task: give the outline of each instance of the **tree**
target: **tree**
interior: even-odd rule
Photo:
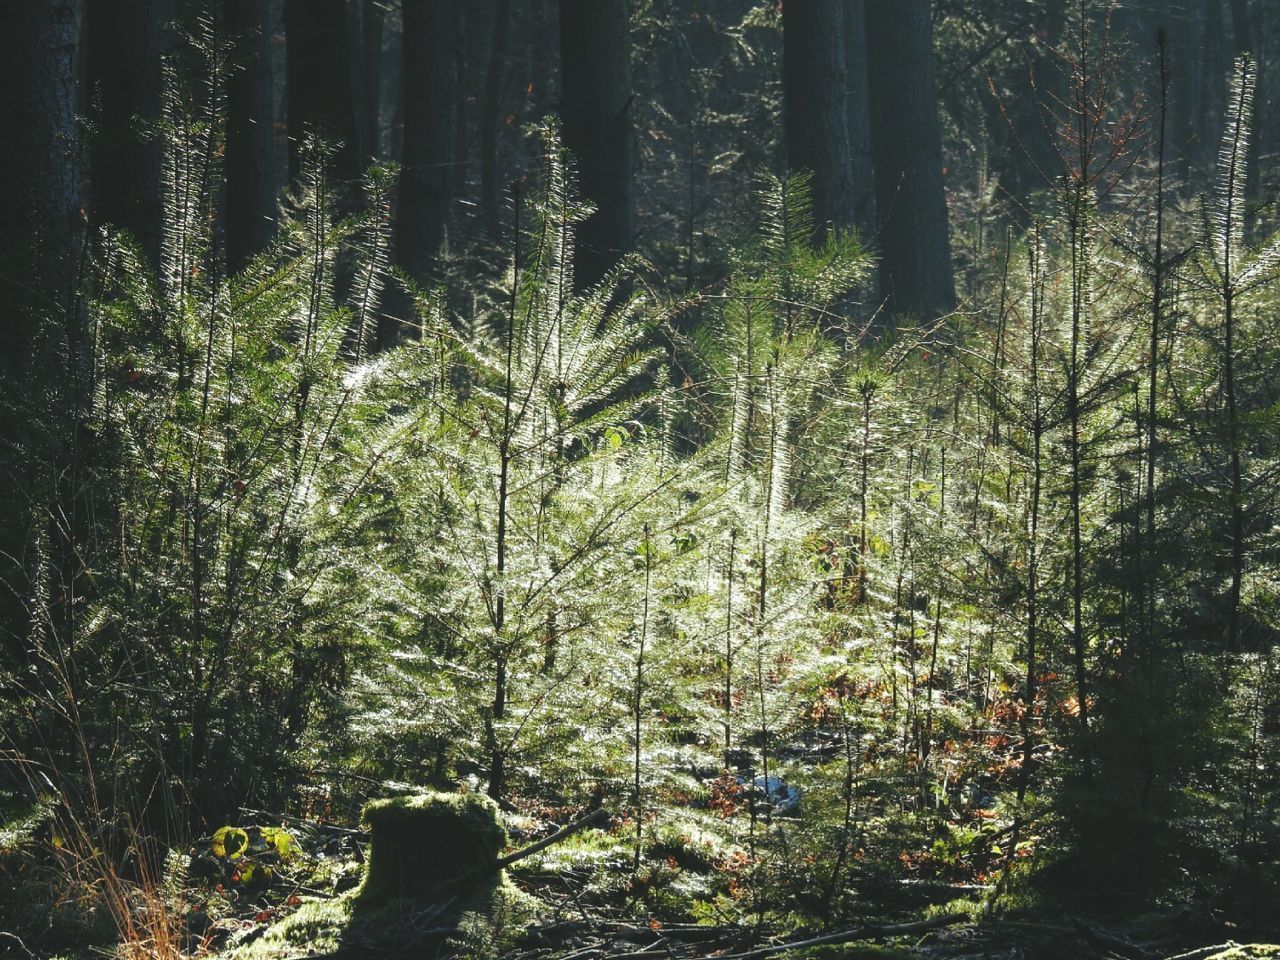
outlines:
[[[792,171],[812,171],[812,199],[815,225],[819,233],[849,227],[854,221],[856,204],[849,130],[848,84],[843,0],[814,0],[783,5],[783,50],[784,114],[788,162]]]
[[[405,4],[403,11],[403,149],[396,231],[396,261],[420,284],[432,279],[436,259],[445,238],[452,198],[452,171],[456,74],[450,41],[453,12],[451,0],[438,0],[434,2]]]
[[[224,0],[224,25],[232,43],[237,44],[236,69],[228,80],[226,164],[226,252],[229,269],[237,270],[272,241],[276,225],[276,191],[270,24],[270,0]]]
[[[511,7],[510,0],[497,0],[492,35],[485,76],[480,120],[481,128],[481,192],[482,204],[489,227],[495,230],[499,227],[498,136],[501,120],[503,92],[507,66],[507,52]]]
[[[91,141],[90,207],[95,222],[111,224],[128,231],[141,245],[153,268],[159,265],[161,218],[160,182],[164,143],[158,129],[162,106],[163,73],[161,44],[164,24],[170,12],[166,0],[88,0],[85,19],[86,79],[95,131]]]
[[[1230,0],[1230,6],[1233,54],[1237,57],[1248,56],[1254,64],[1255,77],[1254,84],[1257,90],[1264,93],[1261,81],[1261,60],[1255,47],[1255,40],[1247,0]],[[1245,197],[1248,204],[1258,199],[1260,170],[1257,161],[1262,133],[1262,126],[1255,117],[1247,158]],[[1264,96],[1256,96],[1258,102],[1265,102]]]
[[[580,193],[597,208],[578,233],[575,278],[579,290],[596,282],[633,244],[632,143],[631,117],[632,99],[628,5],[626,0],[560,0],[561,80],[561,111],[564,145],[577,161]]]
[[[853,186],[853,208],[852,221],[864,236],[871,236],[875,226],[874,181],[869,123],[867,55],[864,0],[844,0],[844,29],[847,90],[848,126]]]
[[[287,42],[287,111],[290,181],[298,182],[302,161],[302,147],[306,132],[310,129],[335,144],[337,150],[331,161],[332,176],[340,182],[352,182],[359,174],[357,129],[345,0],[286,0],[284,11]],[[409,10],[420,4],[406,4]]]
[[[898,4],[866,4],[866,39],[870,85],[870,114],[881,263],[880,290],[893,313],[927,318],[954,308],[955,296],[948,235],[948,218],[942,176],[941,134],[938,115],[929,0],[906,0]]]
[[[59,340],[57,324],[71,315],[83,220],[77,120],[77,61],[81,25],[79,4],[73,0],[0,5],[0,81],[6,94],[0,104],[0,127],[7,132],[7,142],[0,156],[0,308],[0,483],[6,491],[0,509],[0,644],[20,651],[28,628],[26,550],[34,481],[29,445],[35,441],[29,428],[31,398],[57,388],[49,375]]]
[[[361,9],[361,33],[360,89],[361,97],[358,113],[360,136],[360,159],[363,164],[378,160],[382,154],[382,102],[383,46],[386,29],[386,13],[380,0],[364,0]]]

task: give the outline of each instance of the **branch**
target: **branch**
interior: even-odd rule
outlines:
[[[602,807],[598,807],[576,821],[566,825],[545,838],[500,858],[494,864],[481,868],[485,870],[495,870],[502,869],[515,862],[533,855],[608,817],[608,812]]]
[[[825,935],[805,940],[786,942],[741,953],[716,956],[713,960],[751,960],[787,951],[825,945],[848,943],[875,938],[914,934],[957,924],[971,918],[964,914],[949,914],[928,920],[902,924],[870,925]]]

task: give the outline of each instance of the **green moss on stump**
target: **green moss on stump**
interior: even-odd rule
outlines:
[[[482,869],[494,863],[506,842],[497,807],[489,798],[474,794],[425,794],[371,802],[364,809],[363,818],[372,830],[368,868],[359,896],[361,904],[376,904],[398,899],[420,899],[438,895],[444,885],[477,871],[467,886],[490,886],[501,880],[499,871]]]
[[[1265,958],[1280,958],[1280,945],[1264,944],[1235,945],[1226,950],[1209,956],[1206,960],[1265,960]]]

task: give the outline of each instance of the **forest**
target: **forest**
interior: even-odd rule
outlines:
[[[1249,960],[1280,955],[1280,5],[1268,0],[5,0],[0,3],[0,826],[0,955],[29,960],[408,960],[858,960]]]

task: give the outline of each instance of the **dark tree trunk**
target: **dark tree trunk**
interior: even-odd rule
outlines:
[[[849,133],[848,81],[844,27],[843,0],[810,0],[804,3],[788,3],[783,6],[783,66],[785,134],[790,172],[808,171],[812,173],[811,189],[815,229],[819,236],[831,229],[844,230],[852,224],[855,210],[852,158]]]
[[[236,47],[238,68],[227,83],[226,190],[226,252],[229,269],[238,270],[270,244],[276,229],[276,199],[273,85],[269,0],[223,0],[225,29]]]
[[[561,76],[561,110],[564,144],[577,162],[580,194],[598,209],[579,229],[575,265],[575,282],[579,290],[595,283],[632,247],[633,231],[630,32],[627,0],[560,0]]]
[[[157,128],[162,109],[162,32],[166,19],[163,0],[89,0],[86,6],[85,55],[90,115],[95,119],[96,130],[91,143],[90,207],[94,222],[111,224],[129,232],[140,244],[153,268],[158,269],[161,223],[161,195],[160,182],[164,144]]]
[[[1169,56],[1169,122],[1166,135],[1170,162],[1180,178],[1185,181],[1189,178],[1191,170],[1191,153],[1197,134],[1194,123],[1194,107],[1196,78],[1195,63],[1195,33],[1185,0],[1172,0],[1166,6],[1161,25],[1167,32]],[[1148,38],[1143,52],[1155,50],[1155,38]]]
[[[28,429],[32,400],[58,388],[50,380],[57,372],[52,351],[62,338],[57,330],[74,316],[75,275],[83,229],[80,159],[77,121],[77,57],[80,38],[80,7],[77,0],[0,3],[0,127],[7,135],[0,157],[0,344],[0,487],[5,493],[0,498],[0,648],[21,657],[29,626],[24,600],[31,595],[26,544],[33,517],[29,507],[37,495],[30,445],[37,440]]]
[[[1226,102],[1229,66],[1224,55],[1225,48],[1221,4],[1218,0],[1196,4],[1193,0],[1188,7],[1195,10],[1198,46],[1197,96],[1194,120],[1198,136],[1194,167],[1197,174],[1205,175],[1212,169],[1222,125],[1222,104]]]
[[[456,72],[450,41],[453,13],[451,0],[435,0],[429,3],[409,3],[404,6],[403,114],[403,151],[396,233],[397,262],[419,283],[429,282],[436,274],[436,261],[446,234],[452,196],[453,124]]]
[[[530,43],[532,96],[540,111],[545,112],[546,106],[554,101],[554,62],[557,51],[557,21],[554,0],[532,0],[532,19]]]
[[[361,63],[359,123],[361,164],[367,164],[379,160],[382,155],[382,76],[383,46],[385,27],[385,12],[380,0],[363,0],[361,30]]]
[[[847,78],[848,124],[853,185],[853,223],[865,237],[871,237],[875,227],[874,187],[869,118],[867,55],[865,28],[864,0],[844,0],[845,55]]]
[[[297,183],[302,163],[301,147],[306,134],[310,129],[335,144],[337,150],[331,161],[331,174],[336,181],[349,183],[359,176],[358,142],[345,0],[286,0],[284,13],[287,43],[287,121],[290,144],[289,157],[289,178]],[[411,3],[406,7],[413,8],[421,4]]]
[[[465,92],[473,88],[468,72],[471,66],[482,54],[471,37],[483,31],[469,29],[469,25],[477,20],[483,22],[486,18],[485,7],[461,3],[453,5],[454,13],[450,51],[452,57],[457,95],[455,99],[453,153],[452,188],[455,195],[466,196],[469,187],[470,139],[470,120],[474,98]]]
[[[1253,42],[1251,23],[1247,0],[1230,0],[1234,47],[1237,55],[1248,52],[1256,56],[1257,52],[1254,47]]]
[[[881,258],[881,292],[892,314],[927,319],[954,308],[955,297],[949,245],[947,209],[942,177],[941,135],[938,113],[929,0],[903,0],[897,4],[871,3],[866,5],[866,37],[870,83],[870,113]]]
[[[482,204],[488,228],[496,237],[501,229],[499,205],[498,135],[502,121],[502,104],[507,68],[511,0],[498,0],[494,17],[492,40],[486,70],[480,121],[481,125],[481,192]]]

